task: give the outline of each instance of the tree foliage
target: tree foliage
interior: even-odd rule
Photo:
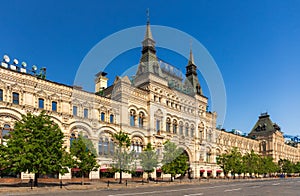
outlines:
[[[96,151],[93,144],[89,139],[84,137],[80,134],[77,139],[72,140],[72,145],[71,143],[70,151],[72,158],[72,167],[79,168],[81,172],[83,178],[85,173],[89,173],[92,171],[96,171],[99,166],[97,163],[96,156]]]
[[[172,180],[175,175],[180,174],[182,175],[185,174],[189,167],[188,160],[188,158],[186,154],[184,154],[184,152],[182,148],[178,148],[175,143],[173,143],[169,141],[166,141],[164,145],[163,159],[162,161],[163,167],[162,165],[162,170],[164,173],[171,174]]]
[[[257,154],[252,150],[251,152],[246,154],[243,157],[237,148],[233,148],[230,153],[224,154],[223,154],[217,158],[217,164],[222,168],[225,175],[231,172],[235,178],[235,174],[249,173],[252,177],[252,174],[263,174],[274,173],[278,171],[278,165],[274,162],[272,157],[264,157]]]
[[[120,183],[122,183],[122,173],[124,172],[131,173],[134,167],[133,162],[135,158],[135,154],[134,151],[130,151],[129,148],[131,144],[130,138],[129,137],[127,133],[120,131],[120,132],[113,134],[113,138],[117,145],[113,156],[112,159],[112,167],[113,171],[121,173],[120,174],[119,184]]]
[[[281,159],[278,161],[278,165],[281,173],[294,173],[295,169],[295,164],[290,161],[291,160],[285,159]]]
[[[5,157],[5,161],[0,161],[2,165],[5,169],[15,173],[26,172],[35,173],[35,184],[37,187],[37,181],[39,174],[48,174],[59,173],[63,174],[67,172],[68,161],[68,153],[66,153],[66,149],[63,145],[64,141],[63,142],[64,135],[56,123],[54,123],[49,117],[43,112],[36,116],[30,113],[23,115],[21,121],[15,122],[14,131],[10,132],[10,137],[7,141],[6,146],[1,146],[1,157]]]
[[[146,147],[143,151],[139,156],[140,160],[140,163],[143,168],[143,169],[148,175],[148,180],[149,178],[149,173],[153,172],[155,167],[157,167],[158,163],[158,157],[151,144],[152,143],[148,143]]]

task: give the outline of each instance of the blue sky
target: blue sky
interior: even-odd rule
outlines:
[[[106,37],[122,29],[146,24],[146,9],[150,8],[151,24],[169,26],[188,33],[202,43],[212,55],[222,74],[226,88],[227,100],[227,112],[224,127],[228,129],[236,128],[248,133],[251,130],[261,112],[269,112],[273,121],[279,124],[284,132],[289,134],[300,135],[300,54],[300,1],[294,0],[281,1],[271,0],[220,1],[216,0],[184,1],[167,0],[163,1],[146,1],[142,0],[122,1],[54,1],[13,0],[7,1],[2,0],[0,16],[0,55],[8,54],[12,58],[17,58],[21,61],[26,61],[28,65],[47,66],[47,79],[70,85],[72,84],[78,67],[85,56],[93,46]],[[140,56],[140,48],[123,53],[110,64],[109,76],[112,82],[117,71],[138,63]],[[184,70],[186,63],[186,59],[168,51],[158,48],[158,56]],[[209,96],[205,81],[201,79],[205,94]],[[142,40],[144,35],[140,35]],[[155,32],[153,34],[155,40]]]

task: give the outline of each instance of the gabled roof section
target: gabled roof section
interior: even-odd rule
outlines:
[[[262,113],[259,117],[258,121],[256,123],[249,134],[249,137],[253,137],[253,136],[257,137],[258,136],[272,134],[276,132],[277,131],[281,132],[281,130],[279,126],[275,123],[272,122],[268,113]]]

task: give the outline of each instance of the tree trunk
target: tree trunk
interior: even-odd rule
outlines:
[[[34,186],[37,187],[38,187],[38,179],[39,173],[35,173],[34,180]]]
[[[122,171],[120,171],[120,175],[119,184],[123,183],[122,182]]]
[[[82,185],[84,185],[84,172],[82,172]]]

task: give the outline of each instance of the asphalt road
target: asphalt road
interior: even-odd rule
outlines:
[[[44,195],[67,196],[100,196],[151,196],[155,195],[164,196],[195,196],[206,195],[239,196],[243,195],[248,196],[260,195],[265,196],[270,195],[274,196],[275,195],[300,195],[300,178],[289,178],[287,179],[263,180],[257,180],[233,182],[218,182],[203,184],[181,184],[162,186],[149,186],[133,188],[107,189],[94,190],[76,191],[55,192],[51,192],[42,194],[34,194],[37,195]],[[20,195],[26,195],[25,193]]]

